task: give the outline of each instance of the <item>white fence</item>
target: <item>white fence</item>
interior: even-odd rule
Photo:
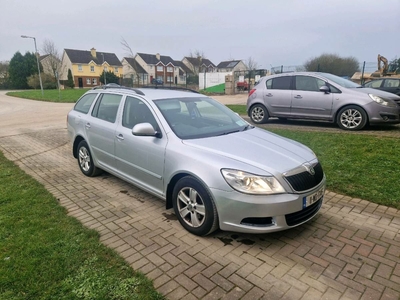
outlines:
[[[199,90],[202,90],[214,86],[225,83],[225,76],[228,75],[232,75],[232,72],[215,72],[211,73],[199,73]]]

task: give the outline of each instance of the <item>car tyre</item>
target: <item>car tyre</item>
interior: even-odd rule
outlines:
[[[182,226],[188,231],[193,234],[200,236],[208,235],[218,228],[218,216],[215,204],[208,190],[197,180],[191,176],[187,176],[180,179],[176,184],[173,190],[172,197],[174,210],[177,217]]]
[[[366,126],[368,120],[366,112],[361,108],[357,106],[353,105],[352,105],[344,107],[340,110],[337,116],[337,123],[340,128],[344,130],[354,130],[352,131],[360,130]]]
[[[253,106],[252,105],[250,112],[250,117],[253,123],[260,124],[266,123],[269,118],[269,115],[267,110],[265,106],[261,104],[257,104]]]
[[[89,148],[87,142],[83,140],[78,145],[77,151],[78,155],[78,163],[79,167],[83,174],[89,177],[93,177],[99,175],[102,171],[94,165],[92,156]]]

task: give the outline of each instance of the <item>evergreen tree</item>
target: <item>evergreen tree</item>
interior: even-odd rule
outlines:
[[[119,77],[112,72],[113,71],[109,71],[107,72],[103,71],[103,72],[100,76],[100,82],[104,84],[104,76],[106,76],[106,84],[113,83],[119,84]]]
[[[36,56],[32,53],[28,52],[23,56],[18,50],[10,61],[9,68],[9,76],[10,82],[13,88],[21,89],[25,89],[29,88],[27,81],[27,78],[32,75],[38,73],[37,66]]]
[[[67,82],[67,84],[66,85],[71,88],[74,88],[74,83],[72,74],[71,69],[68,69]]]

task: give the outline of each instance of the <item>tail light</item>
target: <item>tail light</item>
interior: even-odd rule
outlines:
[[[254,89],[250,90],[248,97],[250,97],[256,90],[257,89]]]

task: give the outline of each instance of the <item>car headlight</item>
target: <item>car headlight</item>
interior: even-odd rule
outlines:
[[[275,194],[284,193],[285,191],[283,187],[275,177],[271,176],[260,176],[249,173],[242,171],[230,169],[222,169],[221,172],[224,178],[229,185],[234,189],[240,192],[251,194]]]
[[[396,107],[396,105],[395,104],[385,100],[378,96],[372,94],[368,94],[371,99],[377,103],[384,106],[391,107]]]

